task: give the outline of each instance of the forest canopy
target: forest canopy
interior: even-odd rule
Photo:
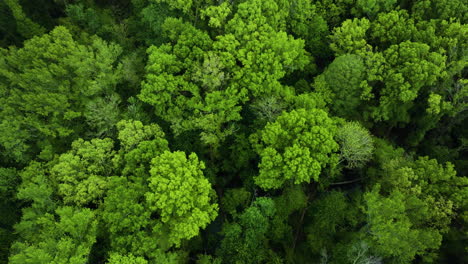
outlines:
[[[25,264],[105,263],[114,264],[222,264],[302,263],[347,264],[468,263],[468,4],[465,0],[10,0],[0,2],[0,263]]]

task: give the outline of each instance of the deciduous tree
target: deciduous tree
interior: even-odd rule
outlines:
[[[330,166],[335,166],[337,162],[337,157],[335,153],[338,149],[338,145],[333,138],[336,132],[336,126],[333,120],[323,110],[315,109],[308,110],[302,109],[298,109],[290,112],[286,112],[279,116],[274,123],[267,124],[264,129],[260,131],[252,137],[252,142],[256,151],[260,155],[259,171],[259,175],[255,177],[256,184],[264,189],[276,189],[280,188],[287,182],[298,184],[303,182],[318,181],[323,168]]]

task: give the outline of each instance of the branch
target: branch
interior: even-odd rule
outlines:
[[[306,205],[303,209],[299,223],[299,224],[297,228],[296,235],[295,235],[292,247],[292,252],[294,252],[297,242],[298,238],[300,234],[300,229],[302,225],[304,220],[305,214],[309,206],[307,205]],[[317,190],[316,188],[316,184],[312,184],[311,186],[312,190],[309,193],[307,199],[307,204],[309,203],[315,195]]]
[[[363,179],[362,177],[357,179],[346,181],[334,183],[331,183],[330,186],[333,186],[340,185],[348,184],[352,183],[357,182]]]

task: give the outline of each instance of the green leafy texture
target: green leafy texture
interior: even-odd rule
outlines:
[[[152,159],[167,150],[169,150],[167,140],[165,139],[165,135],[161,128],[156,124],[144,125],[142,122],[133,120],[122,120],[117,125],[118,131],[119,129],[118,137],[120,144],[120,155],[123,169],[122,170],[122,174],[134,177],[135,178],[141,180],[148,178],[149,174],[148,173],[151,162]]]
[[[197,155],[193,153],[187,157],[185,153],[181,152],[166,152],[153,159],[150,171],[151,176],[148,180],[149,191],[145,194],[146,200],[151,210],[156,211],[160,214],[162,223],[169,231],[169,242],[179,247],[181,241],[185,239],[189,239],[197,235],[201,229],[205,228],[217,215],[218,205],[212,201],[215,197],[215,194],[209,182],[204,176],[202,171],[205,167],[203,162],[198,161]]]
[[[110,257],[107,263],[112,264],[146,264],[149,262],[148,261],[141,257],[135,257],[135,256],[131,254],[127,255],[121,255],[116,253],[112,253],[111,252]]]
[[[271,228],[270,222],[275,213],[275,205],[273,200],[269,198],[260,197],[240,215],[236,219],[234,223],[226,223],[223,227],[223,232],[224,237],[216,254],[222,258],[222,263],[264,263],[269,260],[274,256],[274,252],[268,247],[268,242],[267,235]]]
[[[17,170],[13,168],[0,168],[0,211],[2,215],[0,218],[0,263],[7,263],[8,258],[11,245],[16,237],[13,226],[20,218],[20,204],[16,198],[17,188],[20,182],[20,178]]]
[[[101,8],[97,5],[93,3],[95,1],[83,1],[86,3],[79,3],[73,4],[67,3],[64,11],[66,12],[67,18],[63,23],[71,28],[75,28],[78,26],[79,29],[93,35],[96,35],[108,41],[114,41],[123,46],[129,45],[131,40],[128,36],[128,27],[126,22],[116,21],[118,18],[115,17],[115,10],[119,8],[117,3],[114,10],[106,8]]]
[[[389,258],[396,263],[407,263],[414,259],[415,255],[419,254],[423,254],[425,250],[436,249],[439,247],[442,237],[438,232],[434,232],[431,228],[415,228],[410,219],[405,212],[409,209],[405,202],[405,196],[399,191],[392,192],[391,196],[385,197],[380,197],[377,185],[372,192],[365,194],[365,198],[367,205],[367,211],[370,227],[370,231],[373,238],[374,246],[377,253],[383,257]],[[422,206],[419,204],[413,204],[413,206]],[[424,208],[426,212],[430,208]]]
[[[114,157],[108,163],[115,167],[116,173],[127,177],[107,177],[107,194],[102,205],[102,219],[109,233],[111,251],[124,256],[131,254],[138,258],[143,257],[149,260],[161,260],[166,259],[168,263],[179,263],[175,260],[184,258],[183,252],[166,252],[172,244],[169,240],[169,228],[161,222],[160,213],[150,207],[149,203],[145,203],[145,193],[152,193],[146,181],[150,178],[150,161],[168,149],[168,144],[160,127],[156,124],[144,125],[139,121],[129,120],[123,120],[117,124],[120,150],[115,153],[108,151]]]
[[[346,232],[346,229],[356,224],[355,207],[352,206],[343,192],[335,191],[330,191],[330,192],[314,200],[311,205],[311,210],[309,210],[311,217],[306,228],[307,236],[307,243],[313,253],[319,255],[324,250],[332,251],[337,243],[336,242],[340,235]]]
[[[418,31],[415,37],[418,41],[427,43],[432,49],[436,49],[446,54],[446,75],[435,84],[428,95],[426,91],[428,104],[419,106],[417,113],[412,119],[418,129],[414,129],[408,139],[408,143],[414,146],[426,142],[430,145],[441,144],[433,142],[429,143],[428,138],[424,138],[425,134],[435,128],[440,131],[430,137],[438,141],[458,124],[462,123],[466,116],[466,112],[468,93],[464,71],[468,64],[465,51],[468,47],[468,25],[450,21],[441,21],[431,20],[430,22],[424,21],[417,23]],[[440,96],[440,102],[436,97]]]
[[[456,213],[465,211],[467,207],[466,198],[468,194],[467,181],[466,177],[457,177],[452,164],[448,163],[443,166],[436,161],[427,157],[421,157],[414,161],[408,161],[403,158],[388,160],[382,165],[385,176],[373,188],[371,192],[366,193],[364,197],[367,204],[366,210],[370,227],[372,240],[379,256],[385,257],[397,262],[405,263],[414,259],[416,255],[430,257],[429,251],[438,249],[442,240],[442,235],[448,231],[449,225]]]
[[[157,139],[161,139],[161,145],[165,144],[167,149],[167,141],[163,144],[165,135],[161,128],[156,124],[144,125],[141,121],[129,120],[121,120],[117,125],[118,131],[119,129],[118,137],[121,147],[124,151],[128,152],[136,148],[143,142],[151,141]]]
[[[378,13],[383,12],[387,12],[392,10],[394,6],[397,2],[397,0],[357,0],[356,3],[355,7],[353,10],[355,14],[360,15],[358,14],[363,14],[371,18],[375,17]]]
[[[147,257],[153,259],[162,250],[158,247],[162,244],[161,240],[165,237],[158,238],[157,232],[158,228],[158,219],[151,220],[151,212],[144,203],[140,202],[145,198],[143,196],[148,187],[136,183],[132,183],[124,178],[115,178],[110,182],[111,186],[103,204],[102,218],[105,225],[109,232],[111,251],[123,255],[132,254],[136,256]]]
[[[6,199],[10,199],[15,198],[16,190],[17,187],[20,181],[18,173],[15,168],[0,168],[0,198],[3,202]]]
[[[128,25],[129,30],[136,41],[145,43],[147,47],[153,45],[159,45],[169,40],[165,34],[161,34],[164,21],[169,17],[177,17],[181,15],[180,12],[169,7],[168,3],[156,3],[155,1],[137,0],[133,0],[132,4],[134,16],[129,18]]]
[[[366,163],[372,159],[374,149],[373,140],[368,130],[363,127],[357,122],[348,122],[338,129],[336,136],[336,140],[340,146],[341,159],[346,161],[346,167],[351,168],[362,168]]]
[[[441,123],[445,123],[443,127],[452,127],[467,116],[458,111],[465,108],[466,90],[463,84],[463,71],[467,64],[466,56],[464,52],[468,27],[452,20],[448,21],[433,20],[429,21],[419,21],[413,17],[405,10],[395,10],[387,13],[380,13],[369,28],[360,26],[365,19],[355,20],[343,23],[342,27],[335,29],[331,45],[337,55],[347,52],[360,56],[365,66],[367,74],[363,83],[363,98],[370,101],[357,111],[364,120],[385,121],[390,128],[398,126],[410,130],[406,140],[409,145],[415,146],[424,140],[425,135]],[[328,91],[324,77],[318,76],[315,81],[315,89],[323,91]],[[361,48],[353,48],[352,41],[347,46],[340,44],[347,38],[362,42]],[[331,99],[331,93],[322,92],[326,99],[334,103]],[[451,121],[446,121],[442,118],[445,114],[450,116]],[[436,102],[437,95],[441,97]],[[439,138],[437,134],[431,137]],[[372,43],[373,47],[368,44],[362,43]]]
[[[44,164],[33,161],[25,168],[20,173],[21,183],[18,187],[18,191],[17,195],[18,199],[26,200],[32,204],[28,207],[23,209],[21,221],[15,226],[15,232],[21,236],[15,243],[20,243],[20,249],[26,248],[27,246],[26,242],[29,241],[33,242],[38,240],[38,232],[42,230],[41,220],[45,215],[55,211],[58,206],[53,198],[54,189],[48,175]],[[31,258],[35,259],[44,258],[49,258],[46,253],[34,253]],[[18,250],[14,251],[10,250],[10,257],[19,253],[21,258],[26,258],[25,256],[21,255],[23,250]],[[31,263],[48,263],[48,261],[46,260],[33,262]]]
[[[94,134],[98,137],[108,136],[112,136],[115,131],[115,126],[120,119],[120,111],[119,107],[120,101],[120,97],[116,94],[112,94],[105,97],[99,97],[87,103],[85,107],[84,115],[88,124],[95,132]]]
[[[425,44],[414,42],[406,41],[397,45],[393,45],[383,53],[386,60],[388,67],[385,72],[383,80],[386,86],[382,89],[378,108],[374,109],[373,116],[376,120],[390,120],[394,123],[399,122],[408,123],[410,119],[408,111],[413,106],[413,102],[418,96],[422,88],[435,84],[438,79],[446,76],[445,67],[445,63],[446,57],[438,53],[429,51],[429,46]]]
[[[286,107],[286,103],[282,100],[275,97],[271,96],[269,97],[263,97],[253,102],[254,103],[250,106],[256,116],[256,121],[259,121],[262,127],[269,122],[274,122],[279,115],[283,112]]]
[[[367,43],[366,38],[366,34],[371,26],[371,24],[369,20],[365,18],[360,19],[354,18],[353,20],[349,19],[343,22],[343,24],[339,27],[334,28],[331,36],[330,37],[331,41],[330,48],[334,51],[336,56],[347,54],[362,54],[366,52],[371,46]]]
[[[379,14],[377,18],[372,22],[372,26],[369,31],[370,31],[370,37],[373,39],[378,41],[379,47],[383,47],[387,48],[392,44],[397,44],[402,42],[406,40],[411,40],[417,31],[414,20],[411,18],[406,10],[393,11]]]
[[[466,175],[468,171],[467,151],[468,83],[466,78],[468,41],[467,4],[460,0],[244,0],[240,1],[190,0],[74,0],[0,0],[0,111],[0,262],[29,263],[313,263],[468,263],[466,243],[468,215]],[[178,152],[167,154],[170,149],[194,153],[208,165],[200,177],[201,164]],[[75,228],[65,218],[90,227],[76,237],[63,227]],[[208,182],[212,182],[221,201],[219,216],[213,221],[214,192]],[[333,125],[312,124],[308,120],[320,119],[324,112],[333,117]],[[98,38],[120,44],[121,49]],[[151,161],[164,157],[162,165]],[[155,166],[161,173],[152,175]],[[170,131],[166,141],[163,131]],[[374,138],[363,127],[371,129]]]
[[[92,38],[90,46],[84,46],[76,42],[66,28],[59,26],[48,34],[26,41],[23,48],[6,50],[1,50],[0,69],[0,103],[2,107],[0,114],[2,121],[0,125],[0,144],[6,151],[5,156],[17,161],[29,161],[28,154],[35,154],[49,145],[52,140],[64,139],[74,135],[82,130],[83,113],[89,100],[112,92],[119,79],[118,68],[114,64],[121,49],[115,45],[106,43],[98,38]]]
[[[238,188],[234,189],[230,189],[225,192],[222,198],[221,203],[221,208],[226,212],[234,216],[238,213],[239,208],[246,208],[250,202],[252,194],[243,188]]]
[[[158,3],[164,3],[168,4],[169,7],[173,9],[178,9],[185,13],[189,13],[191,11],[192,7],[195,7],[200,3],[206,2],[206,0],[174,0],[176,1],[168,0],[150,0],[150,1]]]
[[[366,66],[360,56],[350,54],[346,54],[336,58],[326,69],[323,74],[315,79],[315,85],[316,91],[326,99],[332,111],[338,115],[349,119],[353,119],[360,116],[359,107],[366,95],[368,85],[366,79]]]
[[[211,27],[215,28],[219,28],[223,26],[226,22],[227,17],[229,16],[232,10],[230,4],[226,1],[227,2],[223,2],[219,5],[210,6],[203,10],[201,10],[201,14],[200,12],[202,18],[209,18],[208,21],[208,25]]]
[[[298,95],[291,98],[292,99],[290,103],[294,109],[303,108],[308,110],[313,109],[326,109],[326,104],[324,96],[316,92],[311,92],[307,93],[302,93]]]
[[[206,144],[216,146],[228,135],[233,132],[228,129],[224,130],[224,126],[228,122],[240,119],[238,103],[238,96],[234,90],[221,91],[218,86],[224,83],[223,79],[228,76],[222,72],[226,63],[215,54],[205,53],[213,43],[207,34],[179,20],[171,18],[165,21],[163,28],[175,45],[165,44],[159,47],[152,46],[148,50],[149,58],[146,79],[142,85],[142,90],[138,98],[154,106],[158,116],[171,123],[173,130],[177,135],[185,131],[198,129],[202,131],[200,135]],[[202,65],[198,65],[199,61],[204,61]]]
[[[311,58],[304,49],[304,41],[300,39],[295,39],[291,36],[281,31],[282,26],[275,24],[282,20],[274,19],[272,17],[280,16],[282,12],[278,9],[278,5],[271,0],[267,1],[251,0],[240,4],[236,13],[233,17],[227,24],[225,29],[227,34],[218,37],[218,41],[214,44],[224,57],[228,58],[233,66],[232,70],[232,78],[236,83],[237,89],[246,88],[249,90],[250,98],[259,97],[265,95],[278,95],[287,96],[288,90],[280,84],[279,80],[295,70],[303,69],[310,62]],[[240,62],[240,65],[236,64],[236,61]]]
[[[156,212],[149,208],[149,204],[145,202],[145,195],[149,190],[148,186],[132,182],[124,178],[113,178],[111,182],[111,187],[103,204],[102,219],[109,233],[111,252],[112,250],[111,259],[126,261],[128,260],[141,261],[142,258],[150,261],[150,263],[155,261],[163,263],[180,263],[181,259],[184,259],[184,253],[179,251],[167,251],[171,246],[168,229],[163,226]]]
[[[10,8],[12,14],[15,20],[18,33],[20,33],[25,39],[31,38],[35,36],[45,34],[45,29],[41,26],[33,21],[29,18],[27,16],[24,12],[22,7],[19,2],[19,0],[5,0],[6,5]]]
[[[465,24],[468,22],[468,5],[465,1],[461,0],[417,0],[412,3],[411,10],[413,14],[417,19],[424,20],[437,19],[448,20],[452,19]]]
[[[387,175],[382,182],[382,186],[387,187],[395,187],[409,195],[419,196],[429,204],[431,205],[431,211],[433,219],[440,223],[435,226],[445,227],[449,224],[452,214],[452,210],[462,210],[467,206],[465,197],[468,195],[468,188],[466,187],[467,179],[464,177],[457,177],[453,164],[447,162],[445,166],[438,163],[437,160],[426,157],[419,157],[415,162],[407,162],[395,160],[384,165]]]
[[[291,220],[290,217],[296,212],[300,210],[305,210],[308,202],[308,198],[301,185],[294,185],[293,186],[285,188],[280,196],[274,198],[276,212],[271,222],[272,229],[268,235],[271,241],[280,244],[286,253],[291,253],[291,247],[294,243],[294,227],[298,227],[291,224]]]
[[[286,1],[290,7],[285,8],[281,8],[282,11],[289,10],[289,15],[287,25],[288,31],[300,38],[305,40],[306,48],[314,57],[325,58],[330,55],[330,50],[327,44],[327,38],[330,32],[326,21],[319,11],[315,4],[307,0],[299,0],[295,1]]]
[[[350,0],[318,0],[320,1],[315,1],[319,14],[324,17],[324,18],[330,26],[332,28],[339,26],[350,14],[349,13],[351,10],[352,4],[356,1]]]
[[[112,160],[115,154],[113,150],[113,143],[111,139],[94,139],[90,141],[85,141],[80,139],[72,143],[72,149],[58,158],[57,163],[50,169],[51,177],[56,183],[58,187],[57,194],[61,196],[65,204],[86,205],[90,203],[98,203],[104,196],[107,189],[108,182],[107,177],[112,175],[113,171],[113,165]]]
[[[199,130],[202,142],[216,150],[227,136],[234,133],[234,122],[240,120],[241,103],[245,103],[251,93],[250,99],[269,94],[288,96],[292,95],[292,90],[281,85],[279,80],[294,71],[302,69],[311,61],[304,49],[304,42],[293,38],[285,33],[275,31],[276,25],[267,24],[266,18],[266,14],[275,14],[278,7],[273,1],[261,1],[251,0],[239,5],[237,11],[224,27],[225,34],[218,36],[216,41],[212,41],[206,33],[178,19],[168,18],[163,25],[163,29],[171,43],[148,48],[149,60],[146,70],[147,74],[139,98],[155,107],[156,114],[169,122],[176,135],[192,130]]]
[[[291,4],[287,1],[281,0],[269,0],[263,1],[253,0],[249,0],[241,3],[236,7],[238,8],[237,12],[231,21],[232,22],[236,21],[241,22],[237,20],[240,19],[245,21],[240,23],[247,23],[251,25],[251,27],[266,28],[271,27],[275,31],[285,31],[287,22],[288,14],[289,9]],[[249,21],[243,19],[250,17],[255,20]],[[265,24],[259,23],[265,20]],[[249,31],[252,29],[242,29]]]
[[[203,254],[204,255],[199,255],[197,259],[197,264],[222,264],[221,259],[217,258],[213,258],[213,257],[209,255]]]
[[[34,222],[29,221],[28,217],[29,213],[25,211],[22,222],[15,226],[21,237],[12,247],[12,254],[8,263],[50,263],[54,264],[65,263],[77,264],[86,262],[92,246],[95,242],[97,224],[94,213],[89,209],[85,209],[69,207],[60,207],[53,213],[47,213],[38,217]],[[30,234],[31,230],[35,230],[34,234],[23,237],[23,234]]]
[[[21,183],[18,188],[17,198],[33,202],[29,208],[33,208],[32,212],[36,212],[33,214],[38,214],[46,212],[55,210],[57,206],[55,200],[54,202],[53,196],[55,189],[49,175],[47,168],[45,164],[33,161],[20,172]]]
[[[298,109],[290,112],[286,112],[279,116],[274,123],[267,124],[264,129],[253,135],[251,139],[254,147],[261,159],[259,166],[259,175],[254,178],[256,184],[264,189],[276,189],[280,188],[287,182],[291,182],[297,184],[304,182],[319,181],[319,175],[326,166],[335,166],[337,162],[337,157],[335,153],[338,149],[338,145],[333,138],[336,131],[336,127],[334,122],[323,110],[317,109],[306,110],[304,109]]]

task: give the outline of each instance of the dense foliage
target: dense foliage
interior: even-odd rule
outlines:
[[[461,0],[34,0],[2,0],[0,10],[0,263],[28,264],[95,263],[125,264],[180,263],[334,263],[338,264],[417,263],[468,263],[468,10],[468,2]]]

